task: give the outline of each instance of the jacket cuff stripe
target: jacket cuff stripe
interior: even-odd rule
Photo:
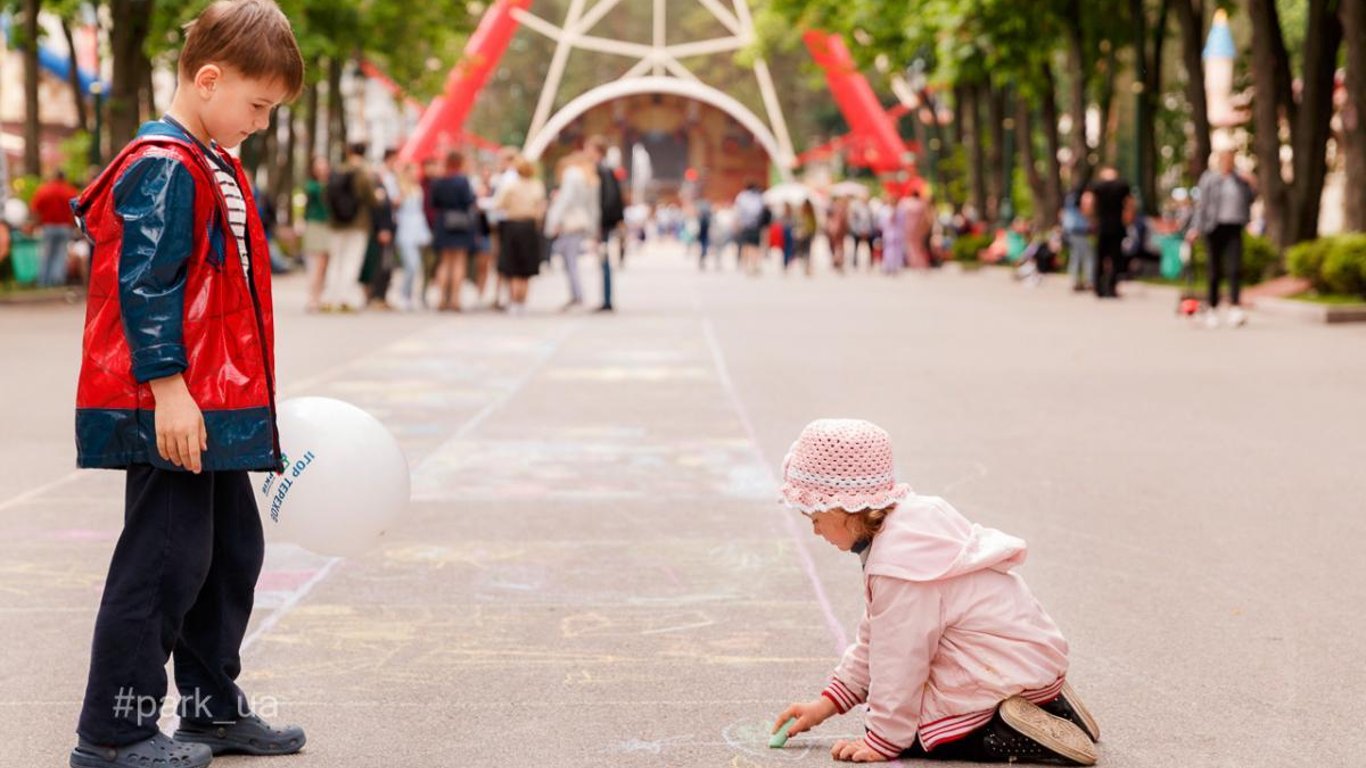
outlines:
[[[837,696],[833,695],[829,689],[821,692],[821,696],[831,701],[836,707],[838,714],[846,714],[849,708],[845,706]]]
[[[855,694],[853,690],[839,678],[832,678],[830,686],[841,694],[849,704],[850,708],[856,705],[862,700],[861,696]]]
[[[868,729],[865,735],[865,742],[872,748],[891,760],[895,758],[904,750],[879,735],[874,730]]]
[[[942,721],[935,727],[931,729],[922,728],[919,735],[923,745],[928,750],[941,743],[958,739],[990,722],[995,710],[989,710],[985,712],[956,717],[946,721]]]

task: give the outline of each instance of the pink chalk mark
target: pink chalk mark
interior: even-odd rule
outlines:
[[[311,579],[316,574],[317,568],[307,570],[275,570],[262,572],[257,583],[257,590],[264,592],[274,591],[285,592],[293,592]]]
[[[112,541],[118,539],[119,531],[108,529],[64,529],[51,532],[51,538],[63,541],[101,542]]]

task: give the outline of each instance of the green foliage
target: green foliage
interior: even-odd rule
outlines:
[[[14,178],[11,183],[12,191],[13,195],[27,204],[31,202],[39,186],[43,180],[40,176],[31,174]]]
[[[1322,281],[1330,293],[1366,297],[1366,234],[1357,233],[1337,236],[1332,241],[1322,265]]]
[[[68,180],[79,186],[86,177],[89,167],[89,158],[92,138],[87,132],[79,131],[62,141],[59,146],[59,154],[63,161],[61,167]]]
[[[1242,282],[1247,285],[1252,285],[1275,276],[1280,266],[1280,252],[1269,239],[1243,232]],[[1198,238],[1192,248],[1192,258],[1197,275],[1203,276],[1207,275],[1208,252],[1205,238]]]
[[[454,65],[464,47],[464,38],[476,22],[464,0],[429,0],[417,4],[393,0],[277,0],[291,23],[305,63],[306,82],[315,83],[326,78],[324,60],[357,56],[374,60],[392,79],[420,99],[438,93],[450,68]],[[184,43],[184,26],[198,16],[213,0],[187,0],[177,3],[157,2],[146,45],[148,55],[170,66]]]
[[[1310,280],[1315,291],[1328,295],[1353,296],[1366,298],[1366,233],[1351,233],[1317,239],[1292,246],[1287,252],[1287,262],[1292,275]]]
[[[967,234],[955,238],[951,249],[953,261],[964,264],[977,264],[980,260],[980,254],[992,244],[994,237],[990,234]]]
[[[1287,267],[1291,275],[1310,280],[1316,290],[1323,292],[1329,292],[1322,279],[1323,264],[1332,244],[1332,238],[1320,238],[1315,240],[1302,242],[1290,247],[1286,253]]]

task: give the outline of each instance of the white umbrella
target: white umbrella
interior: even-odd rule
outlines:
[[[795,183],[782,183],[771,187],[763,193],[763,199],[765,203],[770,205],[793,204],[800,204],[811,196],[811,192],[803,185]]]
[[[835,197],[856,197],[860,199],[865,199],[869,196],[869,192],[866,186],[854,181],[844,181],[834,185],[831,189],[831,195]]]

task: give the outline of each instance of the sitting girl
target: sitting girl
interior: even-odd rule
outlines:
[[[802,733],[865,702],[868,709],[864,738],[835,742],[831,756],[840,761],[877,762],[906,757],[994,762],[1036,761],[1088,765],[1095,763],[1098,726],[1066,681],[1068,644],[1014,568],[1026,560],[1025,541],[969,522],[942,498],[915,495],[907,484],[895,482],[891,443],[887,432],[864,420],[817,420],[804,429],[784,460],[782,501],[810,518],[815,533],[840,549],[858,554],[863,563],[866,606],[856,637],[819,698],[790,706],[778,717],[774,732],[795,717],[787,735]]]

